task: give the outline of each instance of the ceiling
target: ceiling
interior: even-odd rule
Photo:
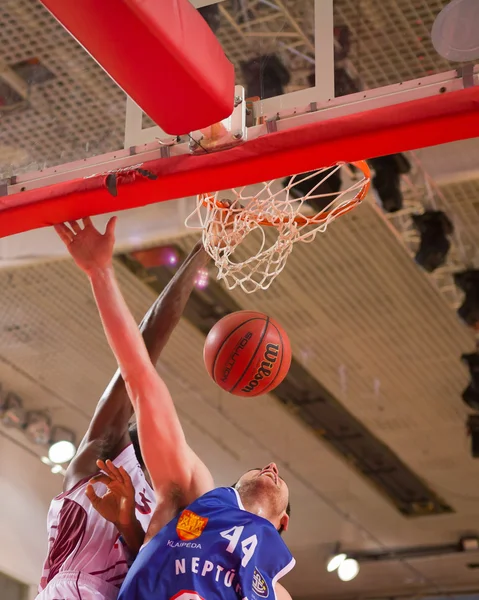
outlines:
[[[450,543],[472,529],[479,518],[477,465],[470,456],[465,430],[466,410],[459,397],[469,378],[459,359],[460,354],[473,349],[473,338],[413,262],[375,206],[367,203],[354,218],[338,223],[314,244],[299,246],[292,254],[286,270],[268,292],[252,295],[232,294],[240,306],[268,312],[288,330],[295,356],[341,403],[453,507],[454,515],[407,519],[271,396],[255,400],[236,399],[223,393],[209,380],[202,363],[203,335],[186,320],[181,322],[166,349],[159,368],[171,391],[192,445],[212,469],[219,484],[229,484],[244,468],[276,459],[292,489],[293,519],[287,540],[299,562],[288,582],[295,597],[313,597],[319,586],[326,596],[447,590],[470,587],[477,579],[476,572],[465,568],[466,557],[453,558],[436,572],[430,560],[366,566],[357,579],[346,586],[320,568],[338,541],[351,550]],[[47,409],[56,423],[71,426],[80,436],[115,366],[106,343],[86,278],[69,260],[49,263],[0,272],[3,293],[0,300],[0,376],[5,388],[16,390],[28,407]],[[155,295],[119,262],[116,270],[129,305],[138,321]],[[194,240],[184,238],[180,244],[189,248]]]
[[[345,585],[324,571],[324,562],[337,543],[352,550],[453,543],[464,533],[476,531],[479,520],[479,467],[470,455],[465,429],[467,412],[460,396],[469,379],[459,355],[474,350],[475,337],[456,317],[454,310],[461,298],[451,284],[451,272],[477,262],[479,235],[479,181],[477,174],[478,141],[472,140],[414,153],[414,171],[404,183],[405,210],[389,219],[371,202],[333,226],[313,244],[296,247],[285,270],[268,292],[251,295],[231,293],[239,306],[267,312],[282,324],[290,336],[295,358],[359,420],[455,509],[453,514],[406,519],[362,477],[271,395],[256,400],[236,399],[223,393],[209,380],[202,363],[203,335],[188,321],[182,320],[164,353],[159,369],[171,390],[191,444],[212,469],[219,484],[229,484],[243,469],[275,459],[283,470],[292,492],[292,525],[286,539],[298,561],[287,583],[295,599],[371,597],[423,594],[478,589],[478,572],[465,567],[471,560],[467,555],[365,565],[357,579]],[[47,409],[56,423],[72,427],[80,437],[115,367],[86,279],[70,261],[56,261],[0,271],[0,381],[23,398],[27,407]],[[8,66],[36,56],[57,77],[28,91],[28,101],[14,110],[0,110],[0,171],[4,176],[118,149],[122,145],[125,96],[35,0],[4,0],[0,6],[0,61]],[[427,38],[434,16],[447,2],[429,0],[335,0],[335,22],[351,27],[354,40],[348,66],[368,89],[452,68],[436,56]],[[217,35],[234,64],[267,51],[278,51],[292,76],[288,90],[303,88],[312,69],[312,0],[274,0],[274,11],[266,2],[230,0],[220,3],[221,25]],[[427,205],[445,209],[457,228],[448,266],[434,278],[425,275],[409,257],[416,241],[410,226],[410,214]],[[119,281],[137,321],[155,298],[152,291],[120,262],[116,264]],[[193,245],[193,237],[183,237],[177,242],[185,251]]]

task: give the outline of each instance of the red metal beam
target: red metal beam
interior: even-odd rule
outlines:
[[[344,161],[350,162],[479,136],[479,86],[336,118],[266,135],[240,145],[230,150],[198,156],[187,155],[155,160],[141,165],[141,169],[157,179],[151,179],[136,170],[116,175],[117,195],[113,196],[107,188],[105,174],[35,189],[3,197],[0,208],[0,237],[54,224],[58,222],[137,207],[166,200],[245,185],[307,171]]]

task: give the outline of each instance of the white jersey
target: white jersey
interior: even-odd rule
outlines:
[[[82,600],[97,599],[114,600],[128,571],[128,553],[115,526],[99,515],[86,496],[85,491],[90,478],[86,478],[78,483],[71,489],[53,499],[48,514],[48,555],[44,565],[37,600],[72,600],[78,598]],[[154,494],[136,458],[133,445],[129,444],[112,462],[116,467],[123,466],[132,479],[132,483],[136,491],[136,515],[145,531],[148,527],[155,504]],[[95,490],[98,495],[103,495],[106,490],[105,484],[95,484]]]

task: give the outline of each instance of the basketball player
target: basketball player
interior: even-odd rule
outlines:
[[[130,556],[135,555],[143,543],[144,536],[155,506],[154,494],[142,470],[144,466],[139,446],[136,425],[128,427],[133,410],[121,374],[117,372],[101,399],[76,455],[68,467],[64,482],[64,491],[52,501],[48,517],[49,543],[37,600],[71,600],[75,598],[85,600],[115,600],[127,571]],[[197,244],[189,256],[147,314],[140,327],[149,357],[154,365],[179,320],[192,290],[198,269],[206,265],[208,258],[201,244]],[[117,469],[129,482],[129,498],[122,498],[113,485],[108,489],[102,484],[103,476],[98,474],[99,469],[107,473],[109,469]],[[110,256],[114,241],[112,232],[109,237],[97,236],[89,239],[91,252],[100,252],[103,247]],[[107,455],[114,460],[102,462]]]
[[[112,267],[112,242],[115,219],[109,221],[104,237],[100,235],[87,218],[82,229],[78,223],[56,226],[57,231],[77,264],[89,277],[108,341],[116,357],[137,417],[141,447],[158,501],[145,538],[145,546],[139,553],[122,586],[119,598],[123,600],[198,600],[259,598],[291,596],[276,582],[294,566],[294,560],[279,534],[288,526],[289,491],[286,484],[280,477],[275,463],[249,471],[240,478],[234,488],[214,488],[212,475],[187,443],[171,397],[165,384],[151,363],[143,341],[118,287]]]

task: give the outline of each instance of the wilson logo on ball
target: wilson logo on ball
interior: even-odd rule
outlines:
[[[273,367],[276,362],[279,352],[279,345],[273,344],[267,344],[264,354],[264,359],[261,364],[254,377],[247,385],[242,388],[242,391],[249,393],[255,389],[260,381],[271,376]]]

